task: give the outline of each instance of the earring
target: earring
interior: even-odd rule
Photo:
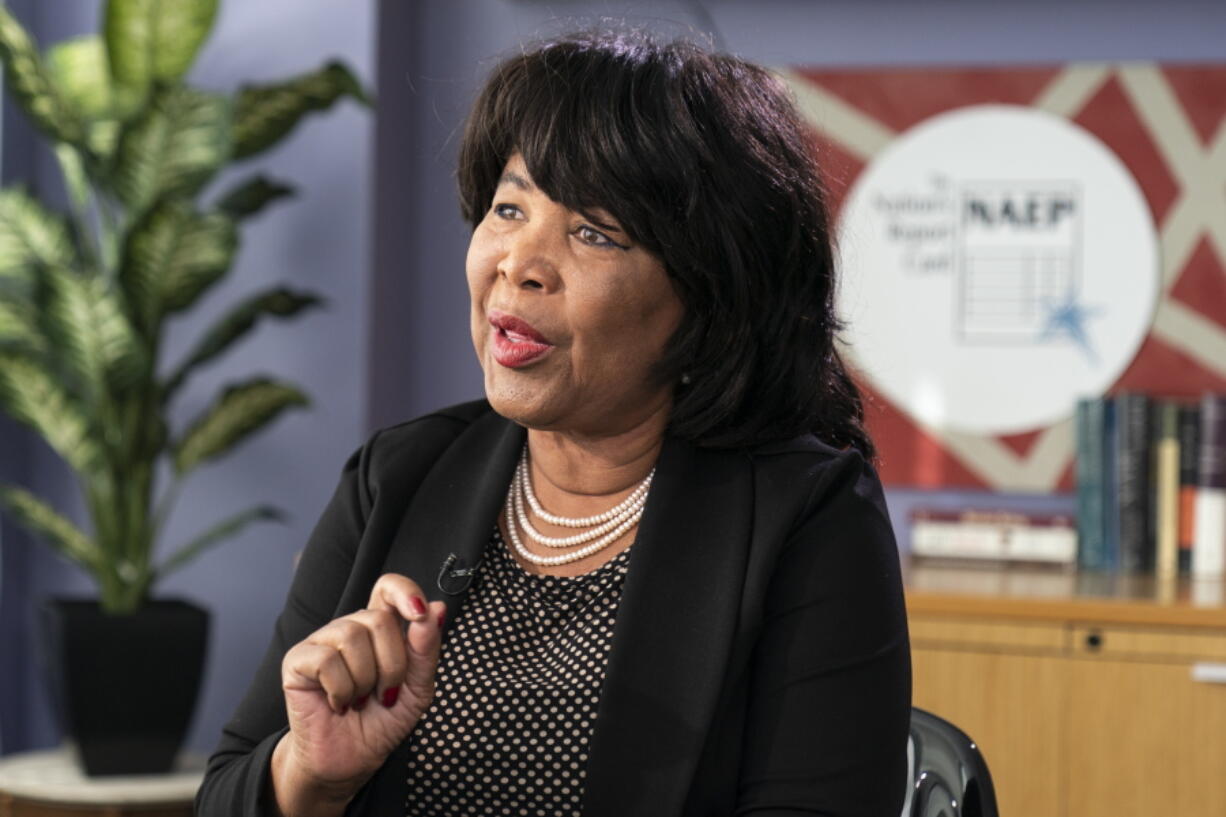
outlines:
[[[681,385],[689,385],[692,381],[691,375],[688,373],[682,373],[680,380]]]

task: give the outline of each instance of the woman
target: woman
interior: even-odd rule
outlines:
[[[828,225],[810,143],[781,84],[760,67],[684,44],[610,35],[571,37],[509,59],[493,72],[469,119],[458,162],[462,209],[473,230],[467,261],[473,341],[485,375],[486,398],[379,432],[354,455],[302,558],[267,657],[212,760],[197,802],[199,815],[476,814],[689,815],[778,814],[898,815],[903,800],[910,690],[909,653],[897,557],[856,392],[834,348],[834,270]]]

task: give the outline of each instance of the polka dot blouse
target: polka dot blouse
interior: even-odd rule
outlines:
[[[530,574],[513,558],[496,527],[465,603],[448,630],[440,658],[435,698],[410,738],[406,815],[413,817],[458,817],[462,815],[580,815],[588,753],[631,546],[591,573],[569,577]]]

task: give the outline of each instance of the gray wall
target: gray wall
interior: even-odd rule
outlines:
[[[457,127],[480,79],[496,56],[529,39],[607,16],[681,32],[713,20],[728,49],[764,63],[834,65],[1027,63],[1087,59],[1223,60],[1226,56],[1226,4],[1172,0],[1166,3],[967,0],[819,2],[780,0],[709,2],[541,2],[498,0],[381,0],[376,10],[371,0],[261,0],[255,3],[227,0],[218,34],[200,63],[199,81],[224,87],[237,78],[274,76],[311,65],[326,53],[341,54],[369,78],[377,65],[381,99],[374,158],[371,151],[371,119],[350,108],[312,123],[265,164],[300,184],[304,198],[253,223],[229,295],[287,277],[329,293],[331,310],[294,326],[266,328],[243,353],[194,385],[183,408],[202,405],[211,385],[246,371],[265,369],[303,381],[317,398],[315,411],[290,418],[233,459],[194,480],[172,534],[195,530],[220,509],[238,507],[250,496],[277,501],[295,514],[290,527],[256,531],[208,556],[165,588],[211,606],[216,620],[206,689],[190,744],[207,751],[258,659],[287,586],[291,559],[331,490],[339,465],[368,428],[481,394],[481,380],[468,344],[463,266],[468,231],[458,218],[453,179]],[[73,573],[41,553],[24,551],[4,578],[6,611],[62,587],[84,587]],[[30,672],[21,699],[0,712],[0,723],[16,705],[38,712],[5,750],[54,741],[44,698]],[[57,486],[62,479],[43,451],[25,471],[38,484]],[[26,649],[0,622],[3,656],[23,655]],[[893,491],[892,508],[901,521],[914,496]],[[958,493],[940,500],[973,504],[985,498]],[[56,12],[74,3],[57,0]]]

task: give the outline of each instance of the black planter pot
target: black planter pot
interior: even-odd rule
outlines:
[[[90,776],[161,773],[170,770],[190,724],[203,671],[208,627],[208,612],[182,600],[151,600],[132,615],[116,616],[103,613],[96,601],[57,599],[44,604],[42,611],[48,667],[64,730],[74,742],[84,771]]]

